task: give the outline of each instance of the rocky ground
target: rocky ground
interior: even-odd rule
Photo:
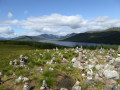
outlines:
[[[67,48],[61,49],[59,50],[58,48],[52,49],[44,49],[28,50],[25,52],[16,57],[12,60],[7,61],[7,66],[0,73],[0,90],[120,90],[120,48],[118,48],[118,51],[111,49],[110,50],[101,48],[101,49],[92,50],[88,49],[83,49],[81,46],[80,48],[76,47],[77,48],[71,48],[65,49]]]

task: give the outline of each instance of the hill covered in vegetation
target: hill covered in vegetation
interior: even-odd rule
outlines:
[[[63,40],[63,41],[67,41],[80,42],[96,43],[100,43],[103,44],[101,43],[106,44],[120,44],[120,28],[118,27],[113,27],[115,28],[106,29],[108,30],[98,31],[93,31],[82,33],[80,33],[71,37],[64,39]]]
[[[36,36],[21,36],[14,38],[10,39],[10,40],[23,41],[35,41],[46,40],[50,40],[48,39],[52,40],[61,39],[70,37],[76,35],[76,33],[70,33],[72,34],[68,34],[64,36],[60,36],[51,34],[43,34]],[[0,40],[4,40],[6,39],[2,39],[2,37]]]

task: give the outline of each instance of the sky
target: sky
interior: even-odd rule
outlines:
[[[104,30],[113,27],[120,27],[120,0],[0,0],[0,37],[4,37],[8,38],[11,37],[15,37],[23,35],[35,36],[36,35],[45,34],[64,35],[72,33],[80,33],[88,31],[99,30]]]

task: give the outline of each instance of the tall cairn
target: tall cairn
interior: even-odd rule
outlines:
[[[118,47],[118,54],[120,54],[120,44]]]
[[[80,50],[79,54],[79,58],[77,59],[82,60],[82,52]]]
[[[2,80],[1,79],[2,73],[0,71],[0,84],[2,84]]]

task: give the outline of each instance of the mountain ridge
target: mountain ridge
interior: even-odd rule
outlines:
[[[26,35],[22,36],[21,36],[14,38],[10,39],[12,40],[25,41],[33,41],[46,40],[53,40],[62,39],[68,37],[70,37],[77,34],[75,33],[70,33],[72,34],[68,34],[64,36],[59,36],[51,34],[43,34],[36,36],[24,36]]]

